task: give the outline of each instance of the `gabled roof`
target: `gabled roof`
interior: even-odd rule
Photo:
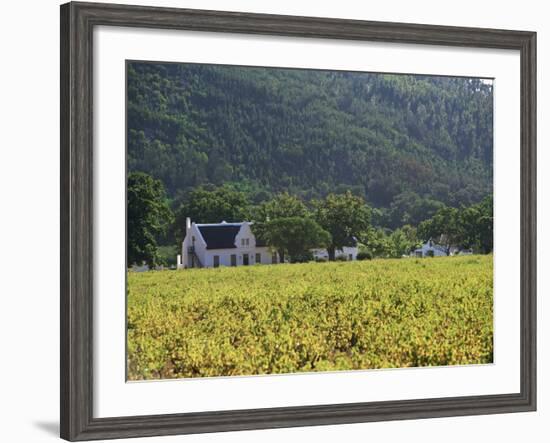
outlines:
[[[219,224],[198,224],[196,225],[206,243],[208,249],[223,249],[236,248],[235,243],[235,238],[241,228],[242,223],[221,223]]]

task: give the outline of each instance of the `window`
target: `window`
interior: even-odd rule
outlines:
[[[241,246],[244,246],[245,244],[245,239],[241,239]]]
[[[260,264],[261,262],[261,253],[256,253],[255,258],[255,260],[256,264]]]
[[[246,246],[249,246],[249,239],[248,238],[244,241],[246,241]]]
[[[230,258],[230,262],[231,266],[237,266],[237,258],[236,254],[231,254]]]
[[[220,261],[220,257],[218,255],[214,255],[213,258],[213,265],[215,268],[219,267]]]
[[[243,254],[243,265],[248,266],[249,264],[249,254]]]
[[[354,255],[350,254],[348,256],[349,261],[352,261],[353,260],[353,256]]]

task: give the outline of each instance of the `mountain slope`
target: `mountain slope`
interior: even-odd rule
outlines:
[[[254,201],[261,201],[273,193],[285,190],[309,199],[348,188],[363,196],[374,206],[389,209],[410,198],[455,205],[475,203],[492,192],[492,86],[476,79],[306,70],[133,62],[128,65],[128,166],[130,171],[144,171],[162,180],[172,198],[177,198],[194,187],[210,183],[215,185],[230,184],[247,192]]]

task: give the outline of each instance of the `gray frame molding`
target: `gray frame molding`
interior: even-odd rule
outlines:
[[[89,3],[69,3],[61,6],[61,111],[60,120],[61,142],[61,301],[60,305],[61,323],[61,437],[71,441],[303,426],[528,411],[536,410],[536,33],[530,32],[302,17]],[[98,25],[262,34],[273,35],[507,49],[519,50],[521,58],[521,227],[521,393],[513,394],[328,405],[161,415],[100,418],[93,418],[93,336],[92,332],[93,274],[93,230],[92,59],[93,28]]]

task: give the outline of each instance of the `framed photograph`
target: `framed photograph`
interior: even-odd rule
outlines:
[[[536,34],[532,32],[87,3],[61,5],[61,437],[70,441],[531,411],[536,410]]]

